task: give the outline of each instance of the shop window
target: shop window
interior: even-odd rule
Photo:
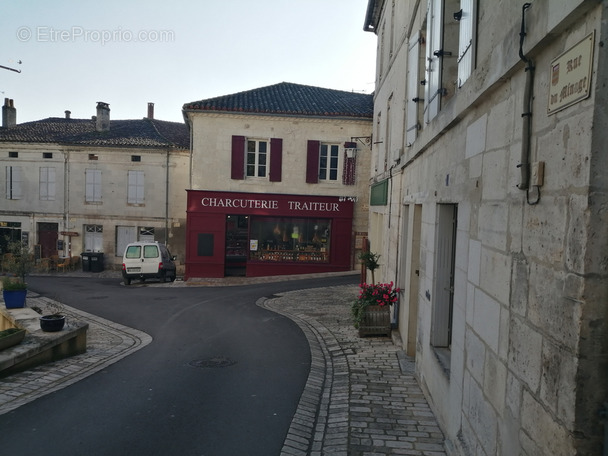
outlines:
[[[288,218],[266,217],[252,217],[250,223],[250,231],[249,254],[250,260],[255,260],[269,262],[301,262],[324,263],[329,262],[331,223],[329,219]]]
[[[264,139],[246,138],[242,136],[232,136],[232,143],[231,166],[231,178],[241,180],[247,178],[262,178],[267,179],[271,182],[280,182],[282,178],[282,139],[278,138]]]

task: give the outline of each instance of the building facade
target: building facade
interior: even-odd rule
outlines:
[[[608,335],[608,215],[608,180],[606,172],[608,72],[606,51],[608,8],[605,2],[590,0],[511,2],[464,0],[369,0],[363,30],[377,34],[378,45],[371,173],[369,234],[372,251],[381,254],[381,280],[394,280],[403,290],[396,319],[405,351],[416,358],[416,373],[444,430],[449,455],[588,455],[606,452],[602,414],[606,414]]]
[[[186,277],[223,277],[227,275],[255,276],[353,270],[355,266],[355,255],[367,233],[369,160],[373,105],[372,96],[288,83],[282,83],[249,91],[185,104],[183,110],[191,135],[190,189],[188,195]]]
[[[16,109],[12,100],[6,99],[3,109],[3,126],[0,130],[0,163],[3,181],[3,203],[0,207],[0,247],[4,252],[8,240],[22,239],[28,242],[38,259],[77,257],[83,253],[91,252],[104,262],[103,268],[119,268],[126,243],[138,240],[156,240],[167,244],[183,262],[186,201],[186,184],[188,180],[189,136],[185,124],[155,120],[153,114],[153,104],[148,105],[148,117],[138,120],[110,120],[109,104],[98,103],[96,116],[91,119],[72,119],[67,110],[65,118],[52,118],[20,124],[16,124]]]

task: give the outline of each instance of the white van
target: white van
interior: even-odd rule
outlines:
[[[146,278],[158,278],[163,283],[168,279],[173,282],[176,277],[176,267],[174,262],[176,257],[171,255],[168,249],[164,244],[156,242],[135,242],[127,245],[123,257],[122,274],[125,285],[130,285],[132,279],[138,279],[143,282]]]

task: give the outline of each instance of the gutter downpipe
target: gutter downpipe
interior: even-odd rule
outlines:
[[[522,135],[522,146],[520,162],[518,166],[521,170],[521,181],[517,188],[528,192],[529,188],[530,172],[530,153],[532,113],[532,102],[533,98],[532,94],[534,77],[534,66],[532,60],[526,57],[523,53],[523,45],[526,34],[525,29],[525,15],[526,11],[531,5],[531,3],[525,3],[522,8],[522,17],[520,37],[519,55],[522,61],[526,63],[526,77],[524,93],[524,113],[522,113],[523,122]]]
[[[170,182],[169,177],[170,153],[170,149],[167,149],[166,156],[166,178],[165,201],[165,237],[164,244],[168,246],[169,234],[169,188]]]

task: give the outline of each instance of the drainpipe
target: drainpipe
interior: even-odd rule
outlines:
[[[604,440],[603,451],[602,455],[604,456],[608,456],[608,403],[604,403],[603,406],[604,408],[600,410],[599,415],[600,415],[600,419],[604,422]]]
[[[526,76],[524,92],[524,100],[523,104],[524,110],[522,114],[523,123],[522,128],[522,145],[520,163],[518,166],[521,170],[521,181],[518,187],[521,190],[525,190],[528,196],[530,185],[530,162],[532,111],[533,94],[534,72],[535,68],[532,60],[526,57],[523,52],[523,45],[526,34],[525,29],[525,15],[526,11],[531,5],[531,3],[525,3],[522,8],[522,15],[519,52],[520,59],[526,64]],[[531,203],[528,198],[528,203],[533,204],[539,203],[537,200]]]
[[[165,202],[165,239],[164,241],[165,245],[168,245],[169,231],[169,184],[170,184],[169,179],[170,151],[171,150],[167,149],[166,156],[166,179]]]

